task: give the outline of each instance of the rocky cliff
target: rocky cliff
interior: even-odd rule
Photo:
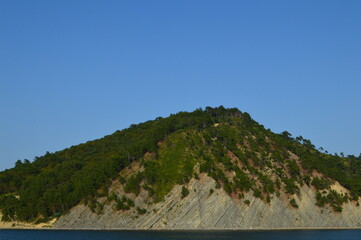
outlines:
[[[92,212],[89,207],[82,205],[75,206],[68,214],[63,216],[54,224],[54,228],[83,229],[93,228],[110,229],[256,229],[331,228],[339,227],[344,228],[361,228],[361,208],[350,202],[344,204],[342,213],[337,213],[326,207],[321,208],[315,205],[315,190],[305,185],[301,188],[300,195],[294,195],[298,208],[291,207],[288,202],[289,196],[282,195],[272,198],[269,204],[257,198],[250,192],[246,193],[242,199],[228,195],[222,188],[217,189],[215,181],[203,173],[198,180],[193,179],[188,183],[189,195],[181,197],[182,186],[176,185],[161,203],[147,204],[148,198],[146,191],[142,191],[135,199],[136,206],[147,208],[146,214],[139,214],[135,208],[128,211],[115,211],[111,204],[105,205],[102,213]],[[338,185],[332,186],[340,192],[347,192],[347,190]],[[119,188],[119,195],[125,194]]]

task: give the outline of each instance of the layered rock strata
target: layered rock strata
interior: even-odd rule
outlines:
[[[235,196],[229,196],[222,188],[216,189],[215,180],[205,175],[201,175],[199,180],[192,179],[188,185],[189,195],[182,199],[181,194],[182,186],[176,185],[161,203],[148,203],[149,199],[147,191],[143,191],[134,199],[135,205],[148,211],[144,215],[139,214],[135,207],[127,211],[116,211],[113,204],[106,204],[101,214],[93,212],[86,206],[81,204],[73,208],[68,214],[61,216],[54,225],[55,228],[80,229],[283,229],[306,228],[361,228],[361,207],[357,207],[355,202],[349,202],[343,205],[343,211],[339,213],[333,211],[328,207],[321,208],[315,205],[315,190],[305,185],[301,188],[300,195],[293,195],[299,207],[294,209],[289,203],[290,196],[282,195],[278,197],[274,196],[269,203],[254,197],[252,192],[247,192],[241,200]],[[346,188],[337,190],[347,192]],[[119,195],[125,194],[120,190]]]

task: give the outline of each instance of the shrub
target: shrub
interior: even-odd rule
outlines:
[[[224,190],[229,194],[231,194],[233,189],[232,183],[231,183],[227,181],[228,182],[225,182],[224,186]]]
[[[135,206],[134,202],[133,200],[128,198],[124,196],[120,199],[118,197],[115,199],[116,203],[115,208],[116,206],[116,210],[128,210],[133,207]]]
[[[148,211],[146,209],[142,209],[138,207],[136,209],[138,213],[138,214],[143,215]]]
[[[308,175],[304,175],[303,179],[307,186],[310,186],[311,181],[311,177]]]
[[[300,175],[300,169],[295,160],[291,160],[293,161],[288,161],[287,164],[287,166],[292,177],[295,177]]]
[[[282,179],[286,186],[285,185],[285,189],[286,193],[293,194],[299,194],[299,189],[295,184],[293,179],[284,178]]]
[[[322,197],[322,194],[318,191],[316,194],[316,205],[320,207],[322,207],[326,204],[327,200],[323,195]]]
[[[181,197],[182,199],[189,195],[189,191],[186,187],[182,186]]]
[[[255,189],[254,190],[253,195],[254,197],[262,199],[262,192],[257,188]]]
[[[329,189],[330,187],[330,181],[326,180],[328,179],[322,178],[318,178],[316,175],[315,179],[314,177],[311,183],[317,190]]]
[[[290,205],[294,208],[299,208],[299,207],[294,198],[291,198],[290,201]]]
[[[127,183],[124,188],[124,191],[128,193],[136,193],[134,194],[139,195],[140,191],[140,183],[143,177],[142,173],[137,173],[139,174],[134,175],[131,177],[129,179]]]
[[[270,203],[271,201],[270,195],[267,195],[266,199],[267,203]]]

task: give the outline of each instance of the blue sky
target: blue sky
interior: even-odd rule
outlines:
[[[360,137],[361,133],[361,1],[310,1],[97,1],[39,1],[1,0],[0,8],[0,170],[12,167],[17,159],[30,159],[90,140],[102,137],[130,125],[181,111],[191,111],[199,107],[216,106],[236,107],[251,114],[254,119],[276,132],[287,130],[295,136],[301,135],[309,139],[318,147],[323,147],[331,152],[359,155],[361,151]]]

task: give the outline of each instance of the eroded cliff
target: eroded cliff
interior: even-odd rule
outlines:
[[[148,204],[148,192],[142,191],[135,199],[135,205],[148,210],[145,214],[139,214],[135,208],[128,211],[115,211],[113,204],[104,205],[103,213],[92,212],[89,207],[82,204],[75,207],[67,214],[63,216],[54,224],[54,228],[61,228],[82,229],[86,228],[105,229],[258,229],[303,228],[356,228],[361,227],[361,208],[351,201],[343,205],[343,211],[339,213],[333,211],[327,206],[321,208],[315,205],[315,190],[305,185],[301,188],[300,195],[293,195],[299,207],[295,208],[291,207],[288,202],[289,196],[281,195],[273,198],[267,203],[253,196],[252,192],[245,193],[242,199],[230,196],[221,188],[217,190],[215,181],[203,173],[198,180],[193,179],[188,183],[189,195],[183,198],[181,194],[182,186],[176,185],[161,203]],[[346,192],[348,191],[338,185],[337,190]],[[117,190],[119,195],[125,194],[121,188]]]

